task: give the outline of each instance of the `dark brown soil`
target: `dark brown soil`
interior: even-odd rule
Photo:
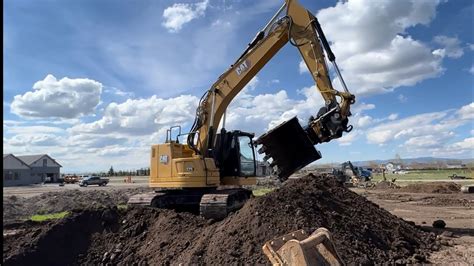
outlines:
[[[474,197],[470,198],[460,193],[458,194],[447,194],[425,193],[406,193],[397,191],[393,192],[388,193],[381,193],[373,194],[379,199],[395,201],[400,202],[409,202],[413,204],[419,205],[436,206],[464,207],[471,208],[474,204]]]
[[[134,208],[123,211],[115,209],[88,211],[73,214],[69,217],[60,221],[28,226],[15,236],[4,237],[4,250],[3,261],[5,265],[56,265],[79,264],[95,265],[109,263],[113,265],[198,264],[228,265],[243,264],[270,264],[260,248],[266,241],[300,228],[310,232],[322,226],[327,228],[332,232],[335,245],[344,261],[351,264],[404,263],[424,261],[430,248],[435,242],[435,236],[393,215],[362,197],[341,186],[330,176],[317,176],[309,175],[303,178],[286,182],[284,186],[264,196],[251,199],[242,209],[219,222],[208,221],[188,213],[178,213],[168,210]]]
[[[453,182],[431,182],[429,183],[420,183],[410,184],[404,187],[399,188],[398,191],[402,192],[421,193],[456,193],[460,192],[461,185],[457,184]]]
[[[78,209],[85,209],[101,207],[110,207],[122,204],[126,204],[130,196],[144,191],[149,191],[149,188],[136,188],[132,189],[123,189],[97,190],[86,191],[82,190],[70,190],[58,192],[49,192],[29,198],[13,196],[3,198],[3,219],[4,223],[9,223],[24,219],[28,219],[31,215],[54,213]]]
[[[399,188],[399,186],[392,182],[388,181],[380,181],[376,183],[375,183],[373,187],[373,189],[394,189]]]

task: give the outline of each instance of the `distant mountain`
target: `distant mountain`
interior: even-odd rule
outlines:
[[[447,158],[425,157],[419,157],[417,158],[411,158],[401,159],[404,164],[421,163],[426,164],[439,162],[446,163],[458,163],[465,164],[474,162],[474,159],[463,159]],[[366,165],[374,161],[356,161],[358,162],[353,162],[354,164],[359,166],[364,165]],[[375,160],[378,164],[383,163],[393,162],[397,160],[395,159],[391,159],[389,160]]]

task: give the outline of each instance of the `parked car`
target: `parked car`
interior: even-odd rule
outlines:
[[[83,177],[82,180],[79,181],[79,186],[83,187],[87,187],[89,185],[94,185],[105,186],[108,184],[109,180],[109,179],[102,178],[98,176],[85,176],[87,177]]]
[[[65,175],[63,179],[66,184],[73,184],[79,181],[80,178],[78,176],[74,175],[67,175],[66,177]]]
[[[466,176],[459,176],[456,174],[452,174],[454,175],[448,176],[449,178],[454,180],[457,179],[466,179]]]

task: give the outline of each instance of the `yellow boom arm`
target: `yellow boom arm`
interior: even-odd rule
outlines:
[[[332,86],[324,53],[323,46],[328,55],[328,59],[333,62],[338,75],[340,75],[332,53],[316,18],[312,13],[301,6],[297,0],[286,0],[284,4],[263,30],[259,32],[239,59],[213,84],[200,101],[195,122],[188,137],[188,144],[197,154],[207,157],[209,149],[213,148],[213,142],[221,119],[232,100],[244,87],[286,43],[290,42],[293,46],[297,47],[325,102],[325,107],[321,109],[316,118],[312,118],[308,125],[307,133],[312,136],[312,144],[329,141],[342,135],[342,131],[348,131],[352,128],[347,126],[347,118],[350,114],[350,106],[354,101],[354,96],[348,92],[343,81],[340,76],[345,92],[335,90]],[[278,19],[278,15],[286,8],[286,15]]]

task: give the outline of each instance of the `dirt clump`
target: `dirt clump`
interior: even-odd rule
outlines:
[[[47,250],[54,250],[62,243],[58,239],[47,235],[60,231],[69,232],[68,242],[73,246],[63,247],[62,254],[68,255],[68,260],[60,260],[64,264],[85,264],[89,265],[106,264],[128,265],[181,264],[215,264],[219,265],[240,264],[270,264],[261,249],[266,241],[295,230],[302,229],[310,233],[320,227],[327,227],[333,235],[336,248],[345,262],[349,264],[412,263],[425,261],[430,249],[435,242],[435,234],[423,232],[420,228],[393,215],[339,184],[332,176],[326,175],[315,176],[311,174],[300,179],[290,180],[280,188],[261,197],[251,198],[243,208],[219,222],[204,219],[188,213],[178,213],[173,211],[147,208],[132,208],[122,211],[111,209],[109,217],[104,225],[104,211],[96,210],[73,215],[64,220],[32,227],[20,238],[3,238],[9,247],[31,245],[28,251],[16,249],[4,249],[3,263],[13,265],[17,262],[28,262],[27,258],[34,257],[37,262],[42,262],[41,253],[45,256],[49,254]],[[76,247],[77,232],[82,230],[80,240]],[[57,241],[49,242],[42,240],[48,237]],[[40,230],[35,237],[31,236],[36,230]],[[74,225],[81,220],[84,225]],[[54,265],[49,259],[45,264]]]
[[[404,187],[401,187],[397,190],[401,192],[418,193],[441,193],[445,194],[450,193],[456,193],[460,192],[461,185],[457,184],[453,182],[431,182],[427,183],[420,183],[410,184]]]
[[[81,190],[77,189],[57,192],[49,192],[29,198],[17,196],[3,197],[3,221],[8,224],[19,220],[28,219],[31,215],[55,213],[77,209],[86,209],[102,207],[110,207],[122,204],[126,204],[130,196],[139,193],[151,190],[144,187],[145,188],[122,189],[111,188],[108,190]]]
[[[432,224],[433,227],[438,228],[444,228],[446,227],[446,223],[442,220],[435,220]]]

